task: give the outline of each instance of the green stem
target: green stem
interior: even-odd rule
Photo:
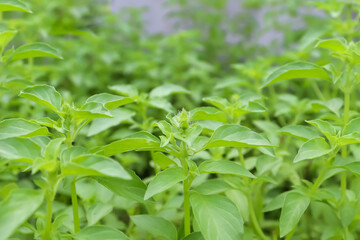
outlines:
[[[189,195],[190,183],[188,179],[187,179],[183,182],[184,200],[184,235],[185,237],[191,233],[191,229],[190,214],[190,202]]]
[[[267,238],[263,232],[261,228],[257,219],[257,218],[254,207],[253,206],[251,197],[250,192],[247,197],[248,197],[248,205],[250,212],[250,218],[253,226],[256,232],[259,236],[261,239],[266,240]]]
[[[47,240],[51,240],[51,234],[52,216],[52,210],[53,200],[50,195],[51,195],[50,193],[49,196],[46,197],[46,213],[45,226],[44,239]]]
[[[245,169],[246,167],[244,157],[242,151],[242,147],[238,147],[240,148],[237,148],[239,156],[239,159],[241,164]]]
[[[290,240],[295,232],[296,228],[296,225],[295,228],[286,236],[285,240]]]
[[[316,191],[320,186],[326,173],[328,169],[328,164],[327,162],[325,167],[324,167],[315,181],[315,182],[312,188],[311,187],[310,195],[311,195],[316,192]]]
[[[349,118],[350,104],[350,91],[348,90],[347,89],[344,93],[344,113],[343,117],[344,127],[348,122]],[[341,197],[342,201],[344,201],[346,197],[347,181],[347,176],[346,171],[345,171],[341,173]],[[347,146],[344,146],[342,149],[341,154],[342,158],[346,158],[348,153],[347,152]]]
[[[325,98],[317,83],[313,81],[312,84],[312,86],[318,98],[324,101],[325,101]]]
[[[76,233],[80,231],[80,223],[79,219],[78,204],[76,189],[76,184],[75,186],[76,180],[76,178],[74,178],[71,184],[71,196],[72,202],[73,214],[74,228],[74,232]]]

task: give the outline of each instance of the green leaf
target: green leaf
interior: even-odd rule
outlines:
[[[221,179],[209,179],[194,188],[192,189],[195,191],[203,195],[212,195],[221,193],[227,190],[231,189],[231,186],[223,180]]]
[[[103,104],[106,109],[111,110],[120,106],[130,103],[134,102],[134,100],[132,98],[119,96],[111,94],[105,93],[99,93],[101,94],[97,94],[90,97],[86,100],[86,103],[95,102]]]
[[[46,127],[42,127],[36,124],[31,122],[24,119],[8,119],[0,122],[0,139],[3,139],[15,137],[30,137],[48,135],[49,133],[47,128]]]
[[[155,150],[160,149],[160,140],[156,137],[149,133],[145,132],[140,132],[126,138],[126,139],[119,140],[109,144],[103,147],[104,154],[107,156],[111,156],[116,154],[134,150]]]
[[[116,92],[117,93],[124,96],[133,97],[138,96],[138,91],[134,86],[130,85],[113,85],[115,86],[110,86],[109,89]]]
[[[202,236],[201,232],[194,232],[190,234],[181,240],[204,240],[203,236]]]
[[[296,162],[317,158],[325,155],[331,152],[332,150],[331,148],[325,140],[325,139],[321,137],[319,137],[311,139],[303,144],[300,148],[296,156],[295,157],[294,162]]]
[[[39,104],[43,105],[52,110],[56,112],[60,112],[62,103],[62,98],[59,92],[56,91],[54,87],[47,85],[36,85],[24,89],[24,90],[20,92],[19,96],[27,98]]]
[[[360,175],[360,162],[354,162],[347,164],[343,167],[354,174],[359,175]]]
[[[342,135],[348,135],[354,133],[360,133],[360,118],[356,118],[352,120],[343,128]]]
[[[172,104],[164,99],[158,98],[153,98],[155,99],[151,99],[146,103],[150,106],[154,108],[160,109],[165,111],[168,112],[174,113],[175,112],[175,108],[171,105]]]
[[[97,176],[110,177],[126,179],[131,179],[131,177],[118,162],[110,158],[104,156],[92,154],[83,155],[77,156],[73,158],[68,161],[63,161],[61,167],[62,174],[67,175],[76,175]],[[65,156],[71,155],[75,155],[82,150],[76,148],[70,148],[64,151]],[[72,153],[70,151],[75,151],[75,153]],[[68,151],[71,153],[67,153]]]
[[[44,197],[44,193],[42,190],[24,189],[13,189],[10,193],[4,200],[0,202],[0,240],[5,240],[9,238],[15,230],[27,220],[35,211],[42,203]]]
[[[144,199],[146,200],[158,193],[160,193],[170,188],[176,184],[177,183],[186,179],[187,175],[184,169],[180,167],[172,167],[158,173],[151,181],[146,191]]]
[[[345,53],[347,50],[347,48],[345,40],[335,39],[325,39],[327,40],[322,40],[318,41],[315,47],[316,48],[325,48],[332,51],[332,52],[341,53]]]
[[[1,55],[2,51],[15,36],[17,33],[17,31],[11,30],[6,30],[8,31],[4,31],[0,32],[0,53]],[[0,10],[1,8],[1,0],[0,1]]]
[[[230,105],[227,99],[222,98],[217,96],[211,96],[213,97],[209,97],[203,98],[203,101],[212,105],[222,110],[226,110],[226,108],[230,106]]]
[[[163,169],[167,168],[169,165],[176,164],[174,161],[163,153],[161,152],[154,152],[156,153],[152,154],[153,161]]]
[[[154,236],[154,237],[169,240],[177,240],[177,231],[173,223],[163,218],[155,216],[147,215],[134,215],[136,216],[131,216],[131,220],[140,228]]]
[[[280,67],[270,74],[266,79],[263,85],[262,84],[262,88],[278,82],[291,79],[306,78],[315,78],[319,79],[330,80],[330,77],[326,71],[321,67],[315,64],[307,62],[293,62]]]
[[[146,186],[141,180],[134,172],[130,171],[127,172],[133,177],[129,180],[117,178],[101,177],[94,177],[98,182],[107,188],[114,193],[122,197],[138,202],[144,202],[144,197],[146,189]]]
[[[190,93],[188,90],[178,85],[172,84],[165,84],[163,85],[162,85],[153,89],[150,93],[150,98],[158,98],[156,97],[162,98],[170,95],[182,93],[180,94],[186,94]]]
[[[32,169],[32,174],[36,173],[39,170],[45,169],[49,171],[51,171],[55,170],[57,165],[57,161],[61,145],[65,139],[63,138],[57,138],[52,140],[46,145],[44,156],[43,158],[38,158],[33,162]]]
[[[338,116],[340,115],[339,111],[343,105],[343,100],[339,98],[334,98],[327,101],[322,101],[316,100],[312,102],[312,107],[315,109],[321,108],[325,108],[334,113]]]
[[[288,125],[290,126],[286,126],[280,129],[279,132],[295,137],[300,139],[304,141],[317,137],[319,137],[319,135],[316,130],[312,128],[307,126],[295,125]]]
[[[130,240],[123,232],[107,226],[91,226],[84,228],[79,232],[73,235],[74,239],[79,240],[97,240],[101,239],[112,240]]]
[[[31,163],[36,159],[41,157],[41,148],[31,140],[22,138],[10,138],[6,139],[0,140],[0,156],[7,159],[15,160],[24,162]]]
[[[250,172],[239,164],[238,163],[226,160],[218,160],[216,161],[206,161],[200,164],[199,169],[200,173],[210,173],[229,174],[249,177],[251,178],[255,178],[255,176]]]
[[[90,120],[100,118],[112,118],[111,112],[103,106],[103,104],[95,102],[88,102],[90,103],[86,103],[79,109],[75,109],[73,114],[76,119],[83,119]]]
[[[288,193],[289,192],[284,192],[280,194],[279,194],[275,197],[267,204],[263,210],[263,212],[267,212],[276,210],[282,208],[284,205],[285,199]]]
[[[191,121],[208,120],[217,121],[225,123],[227,122],[227,118],[225,113],[213,107],[199,107],[190,111],[190,119]]]
[[[3,11],[20,11],[29,13],[33,13],[32,12],[28,7],[28,6],[23,3],[22,1],[16,0],[0,0],[0,12]]]
[[[110,114],[114,117],[110,118],[109,117],[103,118],[99,118],[95,119],[92,121],[88,131],[88,136],[92,136],[104,131],[114,126],[118,126],[121,122],[128,120],[132,120],[131,119],[135,114],[135,112],[128,109],[122,108],[117,108],[119,109],[114,109],[110,111]]]
[[[280,237],[283,237],[293,230],[296,226],[300,220],[301,217],[304,213],[308,207],[310,203],[310,198],[306,196],[301,195],[300,193],[295,192],[291,192],[286,195],[283,208],[282,209],[280,219]]]
[[[252,131],[248,128],[238,125],[223,125],[216,129],[212,135],[209,141],[204,148],[221,147],[269,147],[273,146],[267,139],[263,137],[259,134]]]
[[[234,204],[230,200],[223,196],[217,195],[202,195],[193,191],[190,196],[190,200],[194,215],[195,219],[198,223],[202,234],[206,240],[216,240],[220,239],[225,240],[242,239],[241,233],[243,232],[243,225],[244,223],[242,217]]]
[[[86,216],[88,223],[89,226],[92,225],[96,224],[98,222],[104,217],[113,211],[113,206],[110,204],[98,203],[94,203],[96,204],[93,204],[89,207],[86,210]]]
[[[314,119],[316,120],[306,121],[306,122],[314,126],[329,139],[336,137],[336,131],[335,127],[330,124],[329,122],[319,119]]]
[[[46,57],[50,57],[59,59],[63,59],[58,50],[45,43],[29,43],[31,44],[26,44],[19,47],[15,50],[11,58],[11,62],[12,62],[28,58]]]

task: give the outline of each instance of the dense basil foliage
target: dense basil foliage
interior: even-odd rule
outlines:
[[[358,93],[360,55],[359,38],[360,1],[325,0],[321,1],[245,0],[238,2],[239,11],[228,13],[228,0],[165,1],[171,11],[168,17],[175,23],[172,34],[152,34],[146,32],[142,18],[144,9],[123,9],[118,13],[112,13],[109,1],[0,0],[0,239],[86,240],[99,239],[163,239],[172,240],[295,239],[359,239],[360,199],[360,121]],[[269,32],[275,32],[282,38],[266,44],[262,42]],[[259,24],[259,16],[263,12],[264,24]]]

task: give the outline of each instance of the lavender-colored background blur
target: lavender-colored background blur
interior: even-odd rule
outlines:
[[[146,29],[150,34],[162,33],[167,34],[175,32],[173,28],[174,22],[166,16],[171,10],[164,6],[167,0],[133,0],[129,1],[125,0],[112,0],[112,8],[114,12],[118,12],[121,8],[132,7],[144,7],[148,8],[143,17]],[[273,41],[273,40],[277,40],[281,41],[283,37],[281,33],[277,32],[274,30],[270,30],[263,35],[256,41],[261,45],[267,45]],[[241,0],[229,0],[227,9],[230,16],[237,13],[241,12],[240,4]],[[301,18],[291,18],[285,15],[279,17],[279,21],[284,21],[291,22],[294,29],[304,27],[304,23],[302,22]],[[255,12],[255,18],[258,23],[260,28],[264,27],[266,23],[264,17],[266,13],[267,9],[262,8]],[[236,43],[240,36],[228,36],[228,41],[231,43]],[[323,14],[321,12],[314,10],[311,14],[321,17]],[[304,10],[303,9],[299,9],[300,13]]]

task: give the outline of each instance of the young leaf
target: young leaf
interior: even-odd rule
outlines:
[[[174,94],[180,94],[178,93],[186,94],[190,93],[188,90],[178,85],[172,84],[164,84],[164,85],[154,88],[150,93],[150,98],[157,98],[157,97],[161,98]]]
[[[20,11],[29,13],[33,13],[32,12],[22,1],[18,0],[0,0],[0,12],[3,11]]]
[[[245,127],[238,125],[223,125],[216,129],[212,135],[209,141],[204,148],[221,147],[271,147],[272,145],[267,139]]]
[[[48,135],[49,133],[47,128],[46,127],[42,127],[36,124],[31,122],[24,119],[8,119],[0,122],[0,139],[3,139],[15,137],[30,137]]]
[[[139,132],[124,139],[113,142],[103,147],[104,154],[107,156],[111,156],[116,154],[134,150],[145,150],[151,149],[155,150],[160,149],[160,140],[156,137],[149,133],[145,132]]]
[[[184,169],[180,167],[172,167],[158,173],[151,181],[146,191],[144,199],[146,200],[156,194],[164,191],[170,188],[176,184],[177,183],[186,179],[187,175]]]
[[[296,156],[295,157],[294,162],[297,162],[305,160],[317,158],[325,155],[331,152],[332,150],[331,148],[325,140],[325,139],[321,137],[319,137],[311,139],[303,144],[300,148]]]
[[[314,129],[310,127],[306,126],[296,125],[288,125],[290,126],[286,126],[280,129],[279,132],[295,137],[300,139],[304,141],[306,141],[308,140],[319,136],[318,132]]]
[[[131,176],[124,169],[119,163],[112,159],[107,157],[93,154],[87,154],[89,155],[84,155],[73,158],[71,161],[61,166],[62,174],[67,175],[76,175],[97,176],[110,177],[126,179],[131,179]]]
[[[0,32],[0,54],[2,53],[1,51],[7,46],[10,41],[14,38],[17,33],[17,31],[9,30],[5,31]],[[0,1],[0,6],[1,4],[1,0]],[[1,5],[0,8],[1,10]]]
[[[262,86],[262,88],[268,86],[277,82],[291,79],[306,78],[315,78],[319,79],[330,80],[330,77],[328,73],[321,67],[315,64],[307,62],[293,62],[280,67],[273,72],[266,78],[265,82]]]
[[[41,148],[31,140],[22,138],[10,138],[6,139],[0,140],[0,156],[7,159],[15,160],[30,163],[34,160],[41,157]]]
[[[36,173],[37,171],[41,169],[45,169],[49,171],[51,171],[55,170],[57,164],[57,160],[61,145],[65,139],[63,138],[57,138],[52,140],[46,145],[44,156],[43,158],[38,158],[33,162],[32,169],[32,174]]]
[[[28,58],[45,57],[50,57],[59,59],[63,59],[59,52],[56,49],[45,43],[29,43],[31,44],[26,44],[21,46],[16,49],[11,58],[11,62],[12,62]]]
[[[105,93],[100,93],[102,94],[97,94],[90,97],[86,100],[86,103],[95,102],[103,104],[106,109],[111,110],[120,106],[130,103],[134,102],[134,100],[132,98],[119,96],[111,94]]]
[[[343,41],[339,39],[328,39],[324,40],[319,40],[315,47],[316,48],[325,48],[332,51],[333,52],[341,53],[345,53],[347,51],[347,47],[345,41]]]
[[[194,215],[195,218],[199,225],[202,234],[206,240],[216,240],[220,239],[225,240],[242,239],[241,234],[243,231],[243,225],[244,223],[242,217],[234,204],[230,200],[223,196],[217,195],[202,195],[193,191],[190,196],[190,200]]]
[[[255,178],[255,176],[250,172],[239,164],[238,163],[226,160],[218,160],[216,161],[206,161],[200,164],[199,169],[200,173],[210,173],[229,174],[249,177],[251,178]]]
[[[293,230],[296,226],[300,220],[301,216],[302,216],[308,207],[310,203],[310,198],[299,193],[295,192],[291,192],[286,195],[283,208],[282,209],[280,219],[280,237],[283,237]]]
[[[20,92],[19,96],[27,98],[37,103],[45,106],[56,112],[60,112],[62,103],[62,98],[59,92],[56,91],[54,87],[47,85],[36,85],[24,89],[24,90]]]
[[[10,193],[0,204],[0,240],[4,240],[8,239],[15,230],[29,218],[42,203],[44,197],[44,193],[42,190],[24,189],[13,189]]]
[[[136,216],[131,216],[131,220],[140,228],[154,236],[154,237],[159,238],[166,240],[177,240],[177,231],[173,223],[163,218],[155,216],[147,215],[134,215]]]
[[[113,240],[130,240],[124,233],[116,229],[106,226],[90,226],[83,229],[79,232],[73,235],[73,238],[77,240],[96,240],[100,239]]]
[[[131,179],[129,180],[117,178],[101,177],[92,177],[96,180],[101,184],[117,195],[137,202],[144,202],[144,197],[146,189],[146,186],[141,180],[134,172],[130,171],[127,172],[131,175]]]

